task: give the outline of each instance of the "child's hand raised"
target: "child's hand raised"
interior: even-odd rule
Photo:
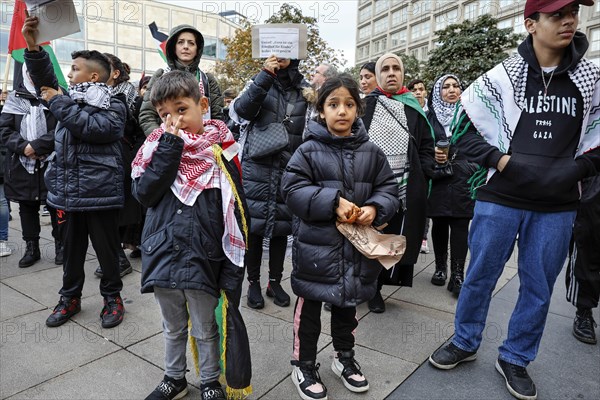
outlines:
[[[49,87],[45,86],[40,87],[41,93],[41,98],[46,101],[49,102],[51,99],[60,94],[56,89]]]
[[[173,119],[170,113],[166,116],[165,123],[165,132],[172,134],[179,137],[180,135],[180,128],[182,120],[182,115],[180,115],[175,123],[173,125]]]
[[[37,37],[39,32],[38,30],[39,18],[35,16],[29,16],[28,10],[25,10],[26,18],[23,24],[22,29],[22,33],[27,45],[29,51],[39,51],[39,47],[37,44]]]
[[[370,226],[375,218],[377,213],[376,208],[377,207],[373,206],[369,205],[370,206],[364,206],[360,208],[361,212],[356,220],[356,223],[361,225]]]

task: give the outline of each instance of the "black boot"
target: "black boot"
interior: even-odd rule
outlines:
[[[254,281],[249,281],[249,285],[247,295],[247,304],[250,308],[257,309],[262,309],[264,306],[264,299],[261,292],[260,282],[258,280]]]
[[[56,265],[61,265],[63,264],[64,256],[63,245],[61,241],[57,240],[55,240],[55,259],[54,261]]]
[[[290,297],[285,291],[278,280],[271,280],[270,278],[266,292],[267,297],[273,298],[275,304],[281,307],[286,307],[290,305]]]
[[[465,260],[460,260],[451,258],[450,263],[451,261],[451,274],[447,289],[457,296],[459,295],[464,281],[464,268]]]
[[[120,246],[118,256],[119,260],[119,264],[120,276],[122,277],[132,272],[132,268],[131,264],[126,255],[123,248],[121,247]]]
[[[595,328],[597,325],[593,319],[592,310],[588,308],[577,309],[575,320],[573,324],[573,334],[575,338],[582,342],[590,344],[596,344],[597,342],[595,331]]]
[[[18,266],[21,268],[25,268],[34,265],[37,261],[41,259],[39,244],[39,240],[26,240],[26,250],[24,255],[19,261]]]
[[[431,279],[431,284],[438,286],[444,286],[447,278],[447,254],[445,254],[440,257],[436,257],[435,264],[435,271]]]

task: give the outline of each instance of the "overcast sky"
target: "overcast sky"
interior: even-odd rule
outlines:
[[[317,18],[321,37],[326,40],[332,48],[342,50],[347,61],[346,66],[354,66],[355,53],[357,10],[358,0],[333,1],[300,0],[298,1],[285,2],[293,5],[300,6],[305,16],[311,16]],[[159,0],[166,3],[171,3],[186,7],[217,13],[229,10],[234,10],[261,24],[282,6],[283,1],[217,1],[181,0]]]

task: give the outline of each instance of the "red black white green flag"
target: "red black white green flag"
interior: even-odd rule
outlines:
[[[168,37],[168,35],[164,33],[159,31],[157,26],[155,22],[148,25],[152,35],[155,40],[156,41],[159,53],[165,62],[167,62],[166,57],[166,44]]]

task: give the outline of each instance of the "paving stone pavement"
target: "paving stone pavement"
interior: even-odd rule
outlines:
[[[134,271],[125,277],[122,294],[126,309],[124,323],[113,329],[101,329],[99,317],[103,302],[98,290],[99,280],[92,274],[98,264],[91,245],[85,267],[87,279],[83,294],[81,313],[59,328],[47,328],[44,321],[57,301],[62,277],[62,267],[54,265],[54,247],[50,232],[50,217],[42,217],[42,260],[29,268],[21,269],[16,265],[23,252],[17,204],[13,203],[8,243],[14,254],[0,259],[0,399],[144,399],[162,378],[164,353],[160,313],[152,295],[140,295],[140,259],[131,259]],[[323,332],[320,337],[318,359],[322,379],[328,388],[330,399],[408,399],[427,398],[450,399],[511,399],[492,365],[518,292],[515,256],[508,264],[498,283],[491,309],[486,337],[478,360],[454,371],[440,372],[430,367],[426,361],[430,354],[452,337],[456,299],[444,288],[431,285],[429,281],[433,268],[434,254],[422,254],[416,267],[414,288],[383,287],[387,310],[384,314],[372,314],[364,304],[358,308],[359,325],[356,334],[356,356],[370,382],[370,390],[364,394],[351,394],[329,368],[333,358],[329,313],[322,312]],[[578,343],[570,333],[574,310],[564,299],[564,279],[559,277],[538,359],[529,369],[539,387],[540,399],[600,399],[600,347]],[[289,376],[292,341],[293,304],[286,308],[276,307],[268,297],[264,310],[252,310],[245,305],[246,282],[242,310],[250,338],[253,366],[253,399],[299,399]],[[198,377],[191,371],[187,376],[190,386],[189,399],[200,398]],[[283,285],[291,295],[289,279],[291,260],[287,257]],[[267,277],[265,272],[262,284],[265,289]]]

